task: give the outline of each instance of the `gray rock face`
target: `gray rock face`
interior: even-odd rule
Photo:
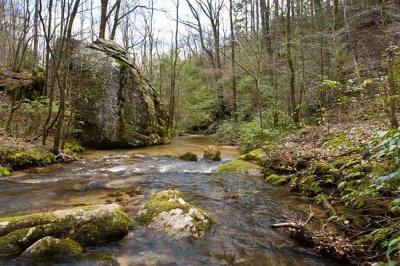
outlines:
[[[133,59],[127,55],[123,48],[114,42],[101,39],[89,45],[81,44],[74,44],[71,60],[70,81],[71,87],[72,105],[77,115],[81,132],[81,139],[84,145],[91,147],[107,148],[124,147],[134,147],[169,143],[171,132],[168,126],[169,117],[163,108],[157,93],[138,69]]]

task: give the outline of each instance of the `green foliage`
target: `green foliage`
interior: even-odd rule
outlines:
[[[389,163],[392,170],[388,174],[380,176],[377,180],[381,183],[392,181],[400,181],[400,129],[395,129],[387,131],[379,132],[372,141],[370,141],[364,150],[364,153],[368,153],[371,154],[370,158],[377,160],[385,160]]]
[[[11,169],[7,167],[4,167],[0,166],[0,179],[1,177],[10,176],[11,174]]]
[[[13,117],[12,123],[8,129],[10,133],[12,133],[18,136],[22,136],[27,137],[40,135],[43,125],[47,117],[49,105],[50,100],[46,97],[39,97],[33,100],[24,99],[20,107],[16,112]],[[0,115],[5,118],[8,118],[10,110],[10,106],[7,104],[2,104],[0,107]],[[52,110],[53,117],[55,117],[58,110],[58,102],[54,102]],[[3,126],[5,126],[5,122],[3,119]],[[69,115],[67,112],[67,116]]]
[[[252,122],[243,122],[237,123],[225,121],[219,126],[217,130],[216,135],[218,139],[224,142],[231,143],[236,143],[240,144],[244,153],[247,153],[258,148],[275,141],[284,134],[283,130],[270,128],[261,129],[259,121],[258,123],[257,118]]]
[[[213,114],[216,106],[211,86],[204,82],[199,74],[199,71],[191,60],[186,60],[179,63],[178,67],[179,69],[179,76],[177,81],[179,89],[179,95],[180,102],[177,108],[177,119],[180,131],[194,128],[198,126],[207,125],[213,122]]]

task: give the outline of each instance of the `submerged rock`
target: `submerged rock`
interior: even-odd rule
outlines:
[[[134,147],[170,143],[171,131],[168,125],[169,117],[163,107],[156,91],[139,70],[134,61],[121,46],[111,41],[100,39],[89,45],[76,43],[74,44],[71,62],[70,80],[71,86],[72,105],[77,115],[81,132],[81,140],[84,145],[103,148],[124,147]]]
[[[197,155],[191,152],[187,152],[187,153],[180,155],[179,158],[180,160],[189,161],[197,161],[198,159]]]
[[[184,196],[180,191],[169,189],[157,192],[145,203],[139,214],[139,219],[141,223],[150,227],[163,231],[172,236],[179,237],[185,237],[197,239],[202,238],[211,227],[212,221],[209,214],[207,214],[204,210],[189,204],[185,201]]]
[[[19,255],[37,241],[45,237],[50,236],[63,239],[67,238],[75,241],[83,246],[99,244],[120,239],[128,233],[129,219],[127,215],[118,204],[110,204],[108,205],[101,205],[87,206],[49,212],[35,213],[35,214],[5,217],[0,218],[0,257]]]
[[[20,256],[24,258],[34,259],[50,257],[67,256],[76,256],[82,254],[82,247],[76,242],[70,239],[62,239],[62,240],[49,236],[41,239],[36,242],[23,252],[24,253]]]
[[[216,147],[212,146],[208,146],[205,150],[203,155],[203,159],[211,160],[216,161],[221,161],[221,153]]]

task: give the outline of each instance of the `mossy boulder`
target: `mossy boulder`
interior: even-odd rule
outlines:
[[[262,168],[260,165],[250,162],[239,159],[235,159],[223,165],[216,169],[216,173],[226,172],[230,172],[243,174],[247,174],[255,176],[262,176]]]
[[[290,177],[286,176],[281,176],[273,174],[266,177],[265,181],[269,184],[271,185],[278,186],[287,184],[290,180]]]
[[[217,161],[221,161],[221,152],[214,146],[209,146],[204,150],[203,159]]]
[[[0,166],[0,179],[1,177],[10,176],[11,174],[11,169],[7,167],[4,167]]]
[[[240,159],[244,161],[251,162],[256,164],[263,165],[267,159],[267,155],[264,150],[265,149],[260,148],[252,151],[239,157],[238,159]]]
[[[67,238],[75,241],[83,246],[99,244],[120,239],[128,233],[129,218],[119,205],[115,204],[97,205],[80,207],[69,209],[23,215],[4,217],[0,217],[0,257],[19,255],[35,242],[45,237],[50,236],[63,239]]]
[[[49,236],[41,239],[36,242],[27,249],[21,254],[21,257],[31,259],[40,259],[50,257],[55,257],[76,256],[82,254],[82,247],[76,242],[70,239],[59,239]]]
[[[188,153],[185,153],[179,156],[179,159],[185,161],[197,161],[198,159],[197,155],[191,152],[186,152]]]
[[[77,118],[76,126],[80,131],[80,139],[85,146],[98,148],[135,147],[169,143],[171,136],[169,117],[156,91],[151,85],[148,80],[139,69],[135,62],[121,46],[112,41],[99,39],[91,44],[73,42],[70,76],[71,92],[71,104]]]
[[[210,215],[203,210],[186,202],[183,194],[179,191],[172,189],[167,189],[154,193],[142,208],[139,214],[139,221],[144,225],[163,231],[172,236],[180,238],[185,237],[187,238],[198,239],[202,238],[211,227],[212,221]]]

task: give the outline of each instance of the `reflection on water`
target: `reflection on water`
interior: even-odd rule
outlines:
[[[87,249],[83,256],[72,261],[52,262],[61,265],[334,265],[336,264],[298,246],[279,231],[270,229],[270,224],[281,221],[307,207],[307,203],[269,186],[257,178],[231,174],[216,174],[212,171],[222,163],[199,160],[199,162],[186,162],[162,155],[178,155],[188,151],[201,155],[205,147],[213,142],[203,137],[182,137],[175,140],[169,145],[130,150],[94,151],[87,152],[82,160],[70,164],[56,165],[41,169],[19,172],[14,176],[0,180],[0,215],[59,208],[87,204],[103,204],[109,202],[117,202],[123,205],[133,220],[142,205],[152,192],[166,188],[175,188],[180,190],[186,195],[188,202],[197,205],[210,213],[215,224],[203,240],[191,241],[184,239],[175,239],[149,228],[140,226],[121,241]],[[236,147],[220,147],[224,161],[237,156],[239,151]],[[17,260],[0,262],[5,265],[31,265],[32,262],[23,261]],[[239,195],[237,200],[226,200],[227,192]],[[39,265],[49,265],[47,261],[35,263]]]

